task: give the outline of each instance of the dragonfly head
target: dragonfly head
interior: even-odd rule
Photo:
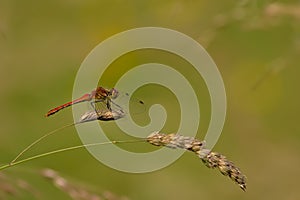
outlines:
[[[118,89],[117,91],[115,88],[112,88],[109,92],[109,96],[111,96],[111,99],[116,99],[119,95]]]

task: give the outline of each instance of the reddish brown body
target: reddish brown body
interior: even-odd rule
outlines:
[[[65,108],[73,105],[78,103],[85,102],[94,102],[92,103],[99,102],[105,102],[108,109],[110,109],[110,103],[111,99],[115,99],[118,95],[118,91],[115,89],[114,88],[110,89],[106,89],[102,87],[98,87],[90,93],[86,94],[85,94],[81,97],[70,102],[64,104],[55,108],[54,108],[47,112],[45,116],[47,117],[56,113],[61,110]]]

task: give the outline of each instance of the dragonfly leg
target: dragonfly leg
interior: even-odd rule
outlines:
[[[100,99],[96,100],[90,102],[91,106],[95,112],[99,115],[99,112],[101,112],[101,110],[97,109],[96,104],[99,103],[104,103],[105,107],[111,112],[112,111],[111,104],[112,101],[109,99],[104,99],[106,100]]]
[[[109,111],[112,111],[111,104],[112,100],[111,102],[111,99],[106,99],[106,106]]]
[[[94,111],[97,112],[95,104],[97,103],[95,101],[91,101],[90,104]]]
[[[113,101],[110,102],[115,105],[120,111],[123,111],[123,108],[119,105]]]

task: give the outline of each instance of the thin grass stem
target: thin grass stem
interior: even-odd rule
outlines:
[[[17,161],[21,156],[35,145],[47,137],[55,133],[68,127],[74,126],[75,124],[76,123],[72,123],[56,129],[48,133],[47,133],[41,137],[36,140],[24,149],[11,161],[10,162],[9,164],[11,165]]]
[[[81,148],[86,147],[90,147],[94,146],[110,144],[129,143],[146,142],[146,139],[139,139],[135,140],[119,141],[114,141],[95,143],[87,144],[74,146],[65,148],[52,151],[40,154],[27,158],[14,162],[4,165],[0,167],[0,171],[5,170],[3,169],[9,168],[13,166],[33,160],[43,157],[59,153],[64,152]]]

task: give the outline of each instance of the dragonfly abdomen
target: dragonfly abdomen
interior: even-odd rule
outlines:
[[[65,108],[73,105],[79,103],[87,101],[90,101],[92,98],[90,94],[86,94],[81,97],[70,102],[64,104],[55,108],[54,108],[47,112],[45,116],[48,117],[51,115],[52,115]]]

